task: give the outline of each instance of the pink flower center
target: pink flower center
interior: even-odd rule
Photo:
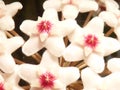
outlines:
[[[47,32],[48,33],[51,29],[52,25],[50,21],[44,20],[45,21],[41,21],[37,26],[38,30],[39,33],[43,32]]]
[[[85,37],[85,46],[92,47],[90,48],[95,48],[98,44],[98,38],[94,35],[90,34],[86,36]]]
[[[73,0],[70,0],[69,3],[70,4],[74,3],[71,1]]]
[[[3,83],[0,83],[0,90],[5,90],[4,87]]]
[[[47,72],[45,73],[41,75],[40,74],[39,81],[42,88],[52,89],[54,85],[55,76],[49,72]]]

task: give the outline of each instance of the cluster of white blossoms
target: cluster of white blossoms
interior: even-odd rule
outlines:
[[[75,82],[80,79],[81,79],[83,86],[83,90],[120,90],[120,58],[112,58],[107,61],[104,60],[104,57],[112,54],[120,50],[120,11],[119,6],[117,2],[113,0],[48,0],[44,1],[43,5],[44,11],[42,17],[38,16],[38,20],[24,20],[20,26],[20,30],[24,33],[30,37],[26,42],[21,36],[16,36],[9,38],[7,37],[6,32],[11,31],[15,28],[15,23],[12,17],[16,14],[18,10],[24,8],[20,2],[14,2],[10,4],[5,4],[4,1],[0,0],[0,90],[24,90],[24,88],[19,85],[20,78],[25,81],[30,85],[30,90],[67,90],[67,86]],[[37,65],[28,63],[20,64],[16,64],[15,60],[11,53],[15,52],[20,46],[22,50],[22,53],[27,56],[31,56],[45,48],[45,50],[42,54],[41,62]],[[78,24],[76,19],[80,13],[92,12],[96,12],[87,23],[86,25],[82,26]],[[83,61],[88,66],[81,70],[76,66],[61,66],[59,62],[63,58],[66,62],[70,62]],[[110,37],[105,35],[104,31],[106,24],[114,30],[115,35],[116,34],[117,38]],[[111,73],[105,76],[100,75],[105,69],[105,65]],[[58,11],[62,13],[62,19],[60,20]],[[101,9],[101,4],[105,9],[103,12]]]

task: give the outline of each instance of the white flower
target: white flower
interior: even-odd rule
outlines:
[[[5,3],[1,0],[0,1],[0,30],[8,30],[9,31],[14,29],[15,25],[14,21],[12,17],[16,14],[19,9],[22,9],[22,6],[20,2],[14,2],[10,4],[6,4],[5,6]]]
[[[16,50],[21,47],[24,42],[24,40],[19,36],[15,36],[17,37],[9,38],[1,38],[0,41],[0,68],[3,72],[8,73],[9,73],[13,72],[15,65],[16,65],[14,59],[11,54]]]
[[[18,85],[19,81],[20,81],[20,77],[18,75],[19,65],[17,65],[14,67],[14,71],[13,72],[9,74],[5,73],[2,74],[4,80],[3,84],[3,88],[6,90],[25,90],[23,88]],[[0,90],[4,90],[2,89],[0,89]]]
[[[108,25],[111,27],[115,27],[114,28],[117,26],[118,22],[118,18],[120,15],[119,5],[116,1],[112,0],[104,0],[105,8],[106,6],[106,11],[104,11],[100,12],[99,17],[101,17],[106,23]]]
[[[119,50],[120,48],[120,43],[116,39],[109,37],[105,37],[103,32],[104,28],[104,23],[102,19],[98,17],[96,17],[92,19],[84,28],[80,28],[76,29],[74,33],[73,32],[69,38],[71,42],[71,44],[65,49],[63,53],[63,58],[64,56],[65,60],[70,61],[78,61],[84,59],[87,65],[91,68],[96,72],[98,73],[103,71],[104,69],[105,64],[104,61],[104,56],[110,55],[111,54]]]
[[[25,90],[23,89],[18,85],[20,78],[18,75],[18,72],[17,74],[19,66],[17,65],[16,65],[13,72],[8,74],[6,73],[4,73],[0,72],[0,90]]]
[[[104,89],[100,89],[102,82],[102,78],[96,73],[89,68],[88,67],[82,70],[81,71],[81,79],[83,83],[83,90],[102,90]]]
[[[59,11],[62,11],[64,17],[66,18],[70,18],[75,19],[78,15],[79,12],[83,12],[81,13],[92,11],[92,10],[96,11],[98,8],[98,4],[93,0],[48,0],[44,2],[43,7],[45,10],[49,8],[54,8]]]
[[[101,17],[104,21],[104,23],[105,21],[107,25],[113,28],[116,35],[117,35],[117,38],[120,42],[120,9],[118,8],[120,8],[118,3],[116,1],[112,0],[105,0],[104,2],[106,7],[106,11],[102,11],[99,15],[99,17]]]
[[[106,76],[105,78],[104,76],[103,85],[102,83],[103,89],[101,90],[119,90],[120,88],[120,72],[113,72],[115,73],[111,73],[111,74]]]
[[[30,36],[29,40],[23,45],[22,50],[25,55],[29,56],[36,53],[38,51],[45,47],[50,52],[54,55],[57,56],[61,56],[61,54],[65,48],[65,43],[64,45],[63,37],[64,37],[70,34],[76,27],[76,25],[77,25],[75,20],[72,20],[68,19],[70,20],[59,21],[58,18],[57,11],[54,9],[48,9],[44,11],[42,18],[40,17],[39,16],[37,21],[29,20],[27,20],[23,21],[23,22],[20,27],[21,31],[22,31],[26,34]]]
[[[103,77],[101,77],[101,76],[97,74],[89,68],[86,68],[82,70],[81,73],[81,78],[83,83],[84,89],[82,90],[119,90],[120,88],[120,72],[115,72]]]
[[[76,81],[80,76],[79,69],[75,67],[60,67],[58,63],[58,58],[52,55],[47,51],[46,50],[42,57],[41,63],[39,65],[23,64],[20,66],[19,73],[19,75],[21,78],[29,83],[31,87],[31,90],[41,89],[42,90],[66,90],[66,86]]]

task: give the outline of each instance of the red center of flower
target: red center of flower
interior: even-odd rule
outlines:
[[[4,87],[3,83],[0,83],[0,90],[5,90]]]
[[[72,4],[72,0],[70,0],[69,3],[70,4]]]
[[[37,24],[38,32],[42,33],[40,32],[47,32],[48,33],[51,29],[52,25],[50,21],[46,20],[41,21],[38,25]]]
[[[96,47],[98,43],[98,38],[94,35],[90,34],[86,36],[85,37],[85,46],[92,47],[90,48],[95,48]]]
[[[43,88],[52,89],[54,85],[55,76],[49,72],[47,72],[45,73],[41,75],[40,75],[39,79],[41,87]]]

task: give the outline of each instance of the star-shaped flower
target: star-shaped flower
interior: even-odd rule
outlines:
[[[84,89],[82,90],[119,90],[120,88],[120,72],[115,72],[110,74],[106,76],[101,77],[101,76],[97,74],[89,68],[86,68],[82,70],[81,73],[81,78],[83,83]]]
[[[106,11],[104,11],[100,12],[99,17],[101,17],[106,23],[108,25],[111,27],[115,27],[114,28],[118,25],[118,18],[120,15],[119,5],[116,1],[112,0],[104,0],[102,1],[105,5],[106,9]]]
[[[118,40],[120,41],[120,9],[118,8],[120,8],[118,3],[116,1],[112,0],[104,0],[105,5],[106,7],[106,11],[102,11],[99,15],[99,17],[101,17],[107,25],[113,28]]]
[[[60,67],[58,63],[58,58],[52,55],[47,51],[45,51],[42,57],[41,63],[38,65],[26,64],[22,64],[20,67],[19,71],[19,75],[21,78],[29,83],[31,87],[31,90],[37,90],[35,89],[46,90],[66,90],[66,86],[76,81],[80,76],[79,69],[76,67]]]
[[[14,21],[12,17],[16,14],[18,10],[22,9],[22,4],[19,2],[15,2],[8,4],[5,5],[4,1],[2,0],[0,0],[0,30],[8,30],[9,31],[14,29],[15,25]]]
[[[81,13],[92,11],[92,10],[96,11],[98,8],[98,4],[93,0],[46,0],[43,5],[43,7],[45,10],[49,8],[54,8],[58,11],[62,11],[64,17],[66,18],[70,18],[75,19],[78,15],[79,12],[83,12]]]
[[[9,73],[13,72],[15,65],[16,65],[14,59],[11,54],[16,50],[22,46],[24,42],[24,40],[19,36],[15,36],[17,37],[7,38],[0,38],[0,68],[3,72],[8,73]]]
[[[59,21],[58,18],[57,11],[54,9],[49,9],[45,10],[42,17],[38,17],[38,20],[36,21],[31,20],[27,20],[23,21],[23,22],[20,27],[21,31],[22,31],[29,36],[30,36],[29,40],[23,45],[22,50],[25,55],[29,56],[33,54],[34,54],[40,50],[45,47],[50,52],[54,55],[57,56],[61,56],[61,54],[65,48],[65,43],[64,45],[63,37],[67,36],[68,35],[73,32],[73,31],[76,27],[76,25],[77,25],[75,20],[70,20],[72,19],[61,21]]]
[[[101,88],[102,80],[101,76],[100,76],[89,68],[88,66],[87,68],[86,68],[82,70],[81,71],[81,78],[83,85],[83,90],[103,90],[99,88]]]
[[[102,19],[98,17],[94,17],[85,27],[76,29],[74,33],[72,33],[70,37],[69,38],[69,39],[71,43],[64,51],[63,54],[63,58],[64,56],[65,60],[70,61],[78,61],[84,59],[86,64],[91,67],[94,71],[98,73],[103,71],[104,69],[105,64],[104,63],[104,56],[110,55],[111,54],[119,50],[120,48],[120,43],[116,39],[109,37],[105,37],[103,32],[104,28],[104,23]]]
[[[20,77],[18,75],[18,71],[19,65],[16,65],[13,72],[8,74],[9,73],[4,73],[0,72],[0,90],[25,90],[18,85],[18,84],[20,80]]]

